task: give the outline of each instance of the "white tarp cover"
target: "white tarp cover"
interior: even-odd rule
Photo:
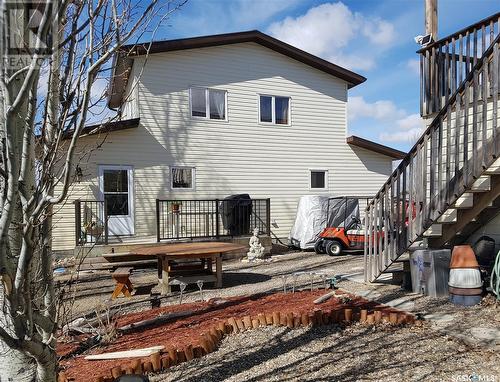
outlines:
[[[328,226],[335,227],[343,227],[345,221],[350,222],[351,217],[353,216],[359,219],[359,205],[357,199],[332,198],[327,196],[302,196],[298,204],[296,218],[289,235],[290,244],[301,249],[309,249],[313,248],[318,236],[327,225],[327,219],[329,200],[330,198],[330,214]]]
[[[292,245],[301,249],[308,249],[313,248],[318,234],[326,227],[326,221],[329,196],[303,196],[300,199],[298,204],[296,218],[289,235],[289,240]]]

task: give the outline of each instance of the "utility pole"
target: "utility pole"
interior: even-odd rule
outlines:
[[[431,34],[434,41],[438,41],[438,13],[437,4],[438,0],[425,0],[425,35]]]

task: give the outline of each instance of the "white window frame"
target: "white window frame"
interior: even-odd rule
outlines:
[[[258,94],[257,98],[258,110],[258,123],[263,125],[284,126],[291,126],[291,109],[292,99],[290,96],[280,95],[262,94]],[[289,102],[288,113],[288,124],[276,124],[275,105],[275,97],[284,98],[288,98]],[[271,104],[272,122],[267,122],[261,121],[261,109],[260,98],[262,97],[271,97]]]
[[[189,89],[189,111],[191,119],[195,119],[199,120],[221,122],[228,122],[228,91],[224,89],[211,88],[207,87],[192,85]],[[224,110],[225,119],[214,119],[210,118],[209,90],[219,91],[223,91],[225,94],[225,112]],[[205,103],[206,109],[205,107],[206,117],[197,116],[193,116],[192,99],[192,89],[199,89],[205,91]]]
[[[309,183],[309,189],[315,191],[324,191],[328,190],[329,170],[325,169],[311,168],[313,169],[308,169]],[[312,172],[324,172],[324,182],[325,186],[324,188],[320,188],[312,187]]]
[[[171,166],[169,168],[169,172],[170,181],[169,183],[171,192],[172,191],[194,191],[196,188],[196,169],[195,167],[187,166]],[[173,187],[173,181],[172,170],[175,169],[191,169],[192,173],[192,187],[188,188],[179,188]]]

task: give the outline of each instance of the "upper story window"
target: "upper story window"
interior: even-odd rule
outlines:
[[[194,87],[190,89],[190,94],[191,116],[197,118],[201,118],[217,120],[226,120],[227,110],[227,92],[223,90],[195,87]]]
[[[259,100],[259,119],[261,123],[267,123],[283,125],[290,125],[290,98],[286,97],[265,95],[260,95]]]

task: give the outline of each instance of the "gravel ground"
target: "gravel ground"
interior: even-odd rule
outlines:
[[[473,330],[500,330],[500,306],[490,301],[472,308],[459,308],[449,303],[446,298],[433,298],[412,294],[388,283],[366,284],[359,282],[363,269],[363,256],[355,255],[333,257],[317,255],[313,252],[290,252],[274,256],[271,261],[251,264],[238,261],[223,262],[224,289],[204,289],[204,299],[283,290],[283,276],[287,277],[288,288],[291,287],[293,272],[304,272],[297,281],[298,288],[310,288],[310,272],[323,273],[327,275],[350,275],[354,277],[343,281],[338,285],[347,291],[393,305],[429,318],[424,327],[372,329],[356,325],[342,331],[332,326],[292,331],[282,328],[265,328],[226,338],[218,351],[199,359],[177,366],[161,376],[153,377],[152,381],[275,381],[316,380],[320,381],[383,380],[411,381],[416,380],[464,381],[474,373],[485,378],[476,380],[500,382],[500,342],[482,342],[472,335]],[[130,300],[121,298],[110,303],[109,299],[113,284],[109,273],[100,273],[88,276],[76,286],[81,291],[96,291],[91,295],[75,299],[73,310],[73,317],[91,311],[98,305],[114,305],[143,300],[151,291],[157,291],[156,270],[134,272],[132,279],[139,292]],[[191,287],[184,296],[183,302],[197,301],[200,297],[196,287]],[[151,308],[148,301],[127,306],[123,311],[139,311]],[[179,304],[178,291],[162,299],[162,305]],[[315,275],[315,288],[323,287],[320,277]]]
[[[441,335],[426,326],[401,328],[381,327],[375,329],[359,325],[355,325],[343,330],[335,326],[291,330],[284,328],[268,327],[225,338],[218,350],[206,356],[172,368],[164,373],[151,377],[150,381],[205,381],[352,381],[456,381],[473,380],[468,377],[475,374],[487,378],[481,380],[496,381],[500,380],[500,355],[495,351],[467,346],[452,338]]]

